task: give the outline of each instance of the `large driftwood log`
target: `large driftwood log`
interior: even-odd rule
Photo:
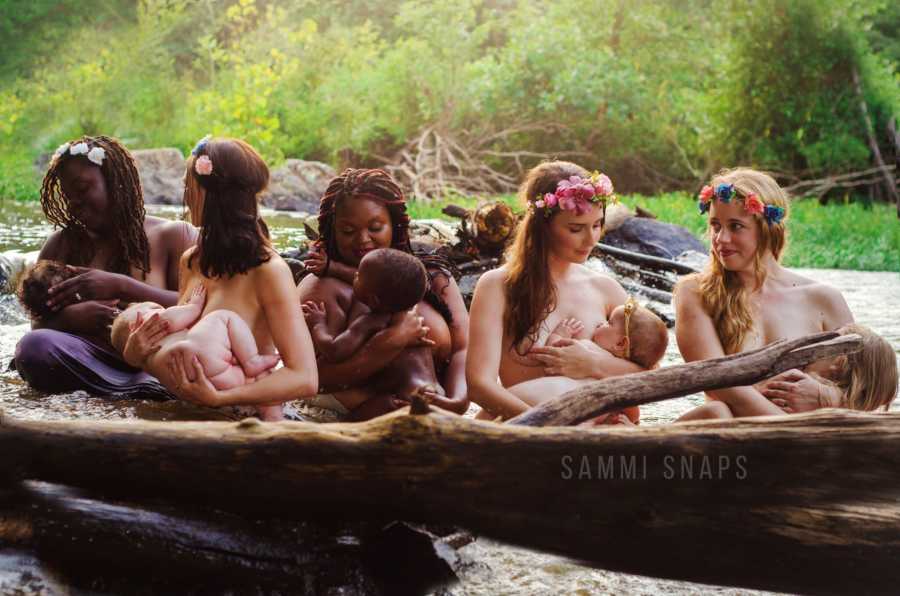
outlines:
[[[410,416],[401,411],[363,424],[250,423],[191,423],[18,421],[4,418],[0,432],[0,463],[23,476],[142,496],[161,495],[184,502],[308,517],[320,513],[348,518],[370,516],[450,521],[487,536],[574,557],[608,569],[687,580],[802,592],[894,592],[900,575],[900,414],[867,414],[827,411],[815,414],[637,429],[534,428],[493,424],[437,413]]]
[[[92,590],[133,592],[138,585],[149,593],[223,591],[321,594],[335,591],[348,594],[415,593],[453,579],[457,558],[453,546],[425,529],[383,521],[349,522],[335,518],[315,521],[287,519],[278,512],[264,509],[251,518],[206,507],[176,506],[170,503],[141,501],[121,502],[73,488],[41,482],[28,481],[16,484],[0,493],[0,541],[30,550],[71,585]],[[389,557],[401,554],[405,564],[399,565]]]
[[[510,420],[510,424],[537,426],[550,426],[575,424],[609,411],[678,397],[696,392],[737,386],[750,385],[790,369],[802,367],[815,361],[857,351],[861,348],[861,338],[857,335],[838,336],[837,332],[827,332],[795,339],[779,341],[754,351],[601,380],[568,392],[556,399],[541,404]]]

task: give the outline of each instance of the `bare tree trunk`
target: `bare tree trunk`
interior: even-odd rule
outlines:
[[[322,514],[344,518],[396,518],[449,521],[494,538],[570,556],[607,569],[687,580],[799,592],[894,592],[900,576],[900,415],[823,411],[815,414],[630,429],[536,428],[494,424],[433,412],[419,416],[398,412],[363,424],[115,422],[4,421],[0,433],[0,463],[7,472],[147,498],[162,495],[177,502],[278,514],[303,519]]]
[[[871,150],[877,166],[882,169],[882,174],[884,178],[884,186],[888,197],[897,204],[898,212],[898,218],[900,218],[900,198],[898,194],[895,180],[891,172],[887,169],[874,133],[873,126],[868,111],[867,105],[862,90],[858,70],[854,65],[852,72],[855,91],[859,100],[860,110],[865,124],[868,143]]]

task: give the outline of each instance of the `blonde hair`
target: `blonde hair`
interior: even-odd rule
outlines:
[[[753,327],[753,316],[748,303],[749,289],[743,286],[737,274],[724,268],[717,258],[711,256],[708,266],[703,272],[689,276],[697,280],[703,308],[711,318],[725,353],[730,354],[739,352],[747,335]],[[733,184],[737,195],[733,200],[741,200],[752,192],[765,204],[784,208],[785,218],[779,223],[768,223],[760,213],[754,216],[758,233],[758,243],[755,259],[755,272],[756,290],[764,283],[767,273],[761,259],[770,251],[776,261],[780,261],[786,249],[788,238],[786,224],[789,214],[789,197],[769,174],[747,168],[738,168],[720,171],[709,183],[714,188],[720,184]]]
[[[549,218],[528,208],[523,219],[518,225],[514,240],[505,254],[507,272],[505,282],[506,309],[503,315],[504,333],[512,338],[512,346],[516,349],[526,337],[535,342],[540,325],[555,308],[557,298],[555,286],[550,277],[548,262],[549,242],[549,224],[556,211]],[[554,161],[540,164],[529,171],[519,189],[519,199],[524,206],[537,197],[554,192],[559,182],[572,176],[588,177],[589,173],[582,167],[567,161]]]
[[[838,330],[842,334],[859,334],[863,339],[863,345],[860,351],[840,357],[838,378],[832,380],[844,391],[843,405],[851,410],[872,411],[882,407],[887,410],[898,393],[898,371],[895,352],[887,341],[869,328],[856,324],[848,324]]]
[[[668,331],[664,322],[654,313],[645,307],[639,305],[630,316],[628,333],[629,341],[629,359],[643,368],[649,369],[655,366],[663,357],[668,345]],[[639,340],[635,341],[636,336]]]

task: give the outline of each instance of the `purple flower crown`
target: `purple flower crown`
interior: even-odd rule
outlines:
[[[591,176],[586,178],[581,176],[575,175],[559,181],[554,193],[547,193],[528,202],[535,211],[542,210],[545,217],[549,217],[555,208],[572,211],[578,216],[589,211],[592,204],[603,202],[608,198],[613,202],[617,202],[610,177],[595,171]]]
[[[744,197],[739,196],[733,184],[720,183],[714,188],[708,184],[703,187],[698,196],[698,206],[701,214],[708,213],[713,200],[718,200],[724,203],[730,203],[732,197],[742,201],[746,212],[751,215],[756,214],[761,214],[769,224],[780,224],[785,216],[785,211],[781,206],[766,204],[755,194],[751,192]]]

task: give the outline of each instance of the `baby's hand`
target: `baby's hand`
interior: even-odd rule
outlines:
[[[324,301],[317,303],[312,301],[307,301],[302,303],[301,308],[308,325],[311,327],[326,323],[326,313]]]
[[[318,276],[322,276],[326,274],[328,266],[328,259],[325,254],[316,250],[314,250],[309,252],[304,262],[305,269],[310,272]]]
[[[202,306],[205,302],[206,298],[206,292],[205,287],[202,283],[195,287],[190,296],[188,303]]]
[[[584,325],[581,321],[575,318],[566,318],[558,324],[551,334],[558,336],[555,340],[562,339],[569,339],[575,337],[583,331]]]

